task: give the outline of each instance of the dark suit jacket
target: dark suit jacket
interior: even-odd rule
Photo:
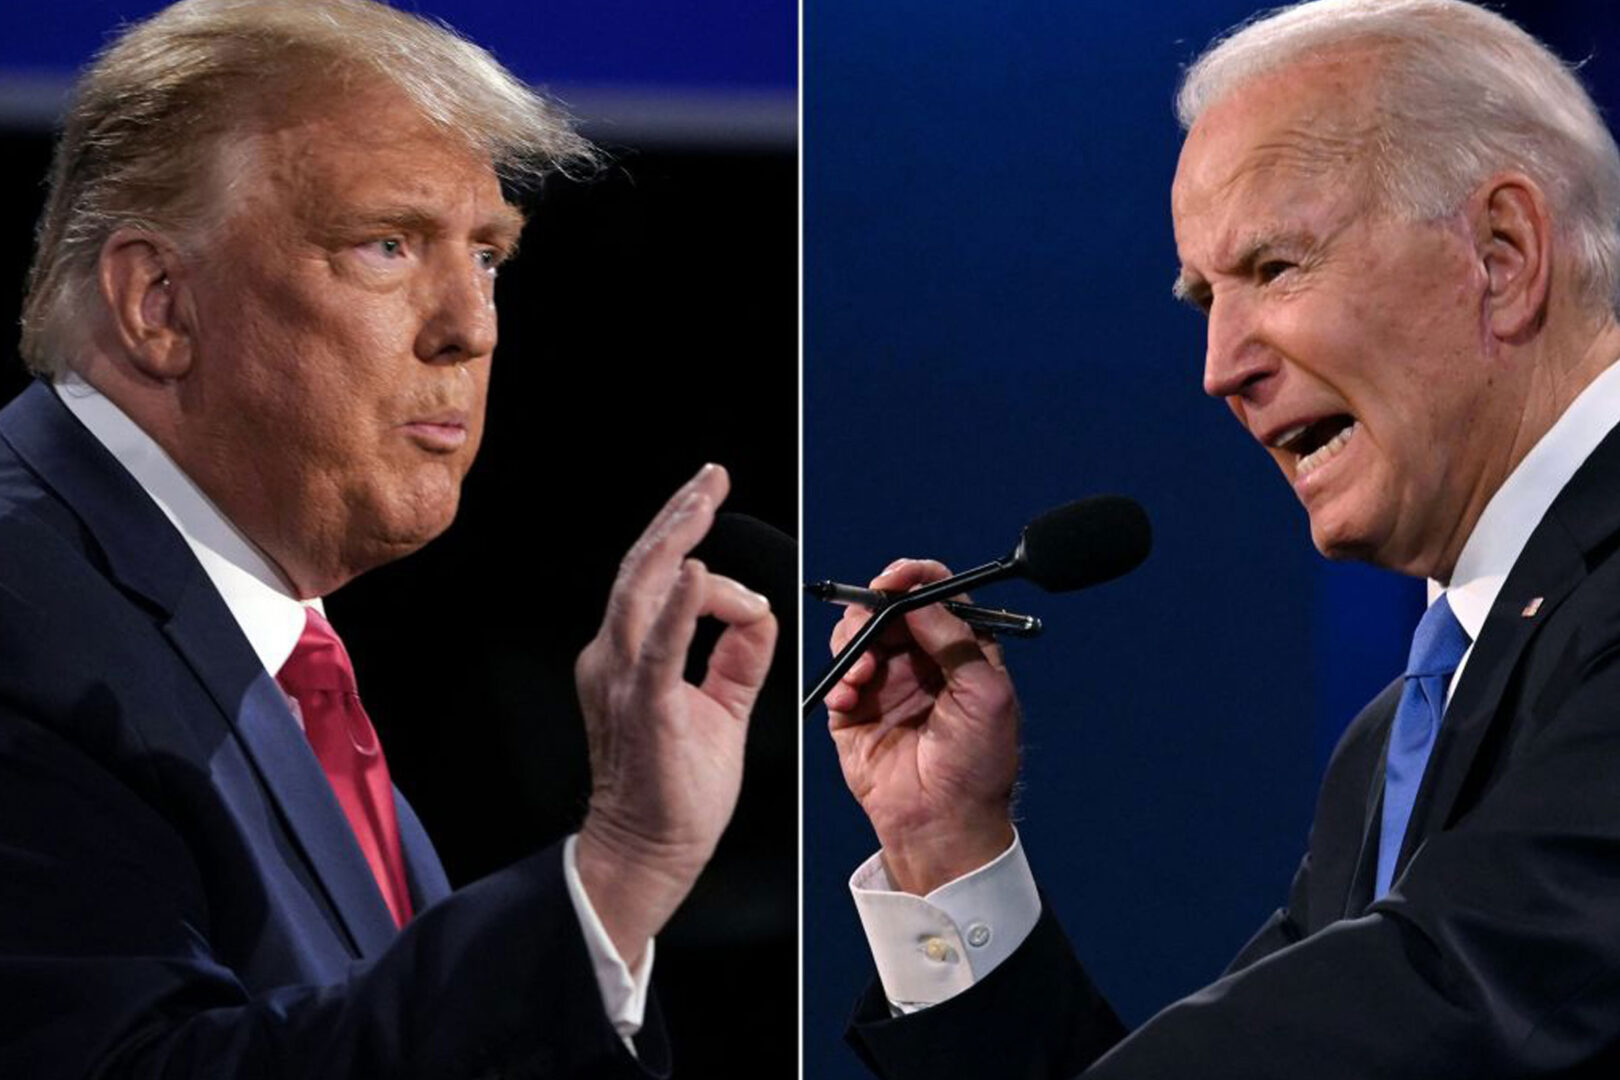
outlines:
[[[850,1037],[881,1075],[896,1077],[1096,1077],[1315,1080],[1465,1080],[1476,1077],[1620,1076],[1620,441],[1613,431],[1554,501],[1503,586],[1454,692],[1417,800],[1390,895],[1372,903],[1385,745],[1401,687],[1392,684],[1353,721],[1327,768],[1309,846],[1288,898],[1215,984],[1168,1008],[1129,1036],[1086,977],[1048,909],[1032,935],[1007,963],[965,994],[909,1018],[891,1019],[877,985],[861,1001]]]
[[[431,846],[409,806],[399,799],[400,827],[416,919],[396,931],[345,818],[279,692],[187,546],[151,500],[41,383],[0,412],[0,1076],[41,1080],[58,1077],[346,1077],[639,1076],[666,1071],[666,1053],[654,1008],[635,1063],[605,1018],[587,951],[564,884],[559,845],[453,895]]]

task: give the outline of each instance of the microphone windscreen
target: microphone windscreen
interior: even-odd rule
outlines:
[[[1151,550],[1151,527],[1144,509],[1130,497],[1103,495],[1079,500],[1045,512],[1025,526],[1017,552],[1024,576],[1047,591],[1058,592],[1080,589],[1105,582],[1128,573],[1143,562]]]
[[[780,616],[796,610],[799,572],[798,545],[792,537],[768,523],[744,514],[723,511],[718,514],[708,534],[693,552],[712,570],[734,579],[769,598],[773,608]]]

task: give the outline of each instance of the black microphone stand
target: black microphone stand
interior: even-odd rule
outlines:
[[[802,701],[802,719],[807,720],[814,709],[866,648],[873,636],[894,619],[907,612],[939,601],[969,588],[1015,576],[1023,572],[1023,546],[1021,541],[1018,549],[1007,556],[896,597],[870,617],[837,655]]]

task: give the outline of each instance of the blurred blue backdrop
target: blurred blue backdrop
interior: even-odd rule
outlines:
[[[1403,666],[1408,635],[1424,601],[1420,583],[1322,560],[1311,546],[1304,514],[1272,463],[1220,406],[1200,393],[1203,321],[1168,293],[1176,267],[1167,197],[1181,138],[1170,107],[1179,72],[1213,37],[1254,12],[1253,0],[1178,0],[1161,4],[818,0],[805,6],[805,576],[863,582],[897,555],[933,555],[961,569],[1006,552],[1034,513],[1085,494],[1115,491],[1138,497],[1155,521],[1155,552],[1138,573],[1090,592],[1051,598],[1021,584],[996,588],[993,602],[1044,616],[1048,633],[1007,647],[1027,719],[1021,829],[1033,867],[1094,976],[1131,1024],[1210,980],[1280,902],[1305,843],[1319,772],[1344,723]],[[845,880],[876,843],[842,783],[820,711],[805,729],[805,1075],[820,1078],[860,1074],[838,1035],[869,966]],[[1600,99],[1613,101],[1620,38],[1603,25],[1608,3],[1501,4],[1568,58],[1591,58],[1586,74]],[[812,607],[805,614],[806,681],[822,670],[836,609]]]
[[[586,131],[599,140],[633,143],[792,143],[796,124],[796,4],[789,0],[404,0],[395,6],[440,18],[488,49],[517,74],[561,97],[586,122]],[[138,20],[166,5],[158,0],[53,0],[51,4],[0,3],[0,122],[25,123],[53,117],[73,74],[121,22]]]

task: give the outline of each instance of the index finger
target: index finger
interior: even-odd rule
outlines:
[[[684,512],[696,496],[706,495],[714,507],[724,500],[729,491],[729,476],[725,467],[712,463],[707,463],[670,497],[646,527],[621,564],[621,569],[628,566],[639,553],[649,549],[658,538],[668,532],[673,521]]]
[[[869,588],[891,592],[905,592],[914,587],[950,576],[949,569],[937,561],[908,559],[896,560],[870,582]],[[849,604],[833,629],[830,645],[836,655],[874,613],[866,607],[858,604]],[[902,646],[909,636],[902,622],[895,622],[885,628],[877,640],[892,646]]]
[[[851,604],[847,607],[832,631],[830,641],[831,652],[837,654],[872,616],[872,612],[863,606]],[[891,647],[902,647],[910,637],[902,622],[892,622],[879,633],[875,642]]]
[[[981,639],[969,625],[936,603],[905,613],[904,622],[911,637],[950,678],[981,663],[999,671],[1004,669],[998,647]],[[894,562],[872,582],[872,588],[905,591],[950,577],[950,569],[939,561],[905,559]]]
[[[952,573],[946,565],[936,560],[903,558],[894,561],[869,583],[872,588],[888,591],[908,591],[912,588],[948,578]]]
[[[666,502],[622,560],[609,598],[606,623],[614,642],[626,653],[633,656],[680,570],[682,560],[705,535],[713,521],[715,510],[729,491],[729,478],[723,466],[707,464]]]

